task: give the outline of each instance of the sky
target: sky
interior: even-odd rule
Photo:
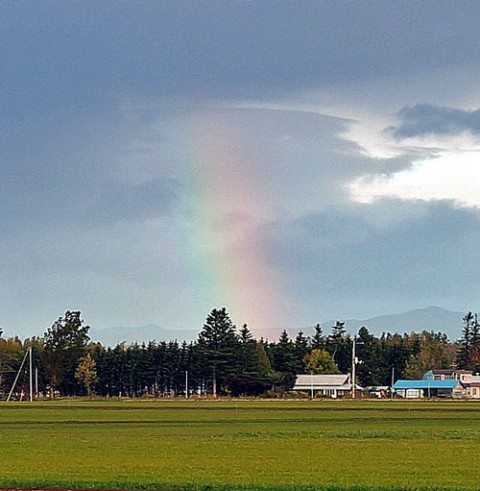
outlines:
[[[367,1],[160,1],[18,2],[6,0],[0,3],[0,326],[10,335],[40,335],[67,310],[80,310],[86,322],[94,328],[156,324],[167,329],[200,330],[209,311],[225,306],[237,326],[247,323],[256,336],[273,329],[307,328],[325,319],[364,318],[434,305],[453,310],[476,310],[480,296],[480,98],[479,2]]]

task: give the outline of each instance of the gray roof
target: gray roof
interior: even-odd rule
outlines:
[[[313,375],[307,374],[297,375],[296,384],[295,382],[294,390],[303,390],[312,388],[315,389],[351,389],[350,375],[346,374],[317,374]]]

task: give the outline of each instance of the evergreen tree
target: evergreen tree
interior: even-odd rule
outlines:
[[[315,331],[313,336],[311,339],[311,348],[314,349],[325,349],[326,347],[326,342],[324,334],[320,324],[318,322],[314,329]]]
[[[188,343],[185,341],[183,341],[179,348],[179,368],[175,386],[176,392],[180,395],[189,395],[192,385],[191,380],[186,380],[192,377],[192,372],[191,359],[189,347]],[[186,387],[186,382],[188,382],[188,387]]]
[[[351,344],[347,335],[346,334],[345,322],[336,321],[336,324],[332,328],[331,334],[327,341],[327,349],[331,354],[335,363],[338,366],[341,373],[349,373],[351,366]]]
[[[265,391],[269,384],[269,376],[270,368],[266,354],[263,345],[255,340],[245,323],[240,330],[239,339],[239,343],[237,349],[237,357],[238,367],[237,372],[232,379],[231,387],[232,391],[232,395],[256,395]]]
[[[205,366],[210,370],[211,374],[212,392],[215,398],[218,392],[222,390],[222,387],[227,385],[235,371],[235,356],[238,343],[235,328],[224,306],[222,309],[213,309],[207,317],[202,330],[199,334],[198,343],[199,350]]]
[[[273,356],[273,366],[276,371],[283,373],[289,373],[295,376],[298,372],[298,361],[296,357],[295,346],[293,342],[290,338],[286,330],[284,330],[281,334],[278,342],[272,346]]]
[[[478,334],[478,324],[475,315],[469,310],[463,318],[463,323],[462,336],[459,342],[459,349],[457,359],[458,367],[462,369],[470,369],[471,365],[471,353],[474,346],[473,339],[474,334]]]
[[[296,376],[299,372],[299,364],[296,356],[294,342],[290,339],[286,330],[284,330],[281,335],[278,342],[271,345],[268,349],[271,351],[274,371],[273,378],[273,384],[276,391],[281,393],[292,389],[295,382]]]
[[[304,364],[304,359],[309,351],[309,338],[305,337],[303,332],[299,331],[295,339],[294,348],[296,360],[295,373],[301,373],[305,371]]]
[[[385,378],[388,372],[385,371],[380,340],[370,333],[367,327],[363,326],[358,330],[357,345],[357,356],[361,362],[356,367],[359,384],[365,386],[386,385]]]
[[[345,322],[339,321],[337,320],[335,324],[331,328],[331,335],[330,337],[333,342],[343,339],[346,333]]]
[[[473,314],[472,312],[468,312],[463,318],[464,326],[462,332],[462,337],[459,341],[459,348],[457,358],[457,363],[460,368],[478,371],[480,370],[480,325],[478,321],[477,314]]]

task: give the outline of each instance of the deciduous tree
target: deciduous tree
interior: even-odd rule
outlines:
[[[96,367],[96,363],[88,352],[84,357],[80,358],[79,363],[75,372],[75,376],[76,380],[82,384],[86,388],[88,397],[93,396],[93,388],[98,379]]]
[[[306,373],[317,374],[332,374],[339,373],[339,370],[332,357],[327,351],[320,349],[312,349],[310,353],[305,356],[303,361],[304,363]]]
[[[69,394],[74,394],[79,384],[75,378],[75,372],[81,357],[84,356],[86,347],[89,340],[88,332],[90,327],[84,324],[80,311],[67,311],[64,316],[59,318],[44,334],[44,360],[47,376],[52,389],[59,389],[62,393]]]

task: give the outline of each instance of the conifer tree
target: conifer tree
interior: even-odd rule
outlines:
[[[315,330],[314,334],[311,339],[311,348],[314,349],[325,349],[326,345],[326,342],[324,334],[320,324],[318,323],[317,323],[314,330]]]
[[[351,344],[347,335],[346,334],[345,322],[338,321],[331,327],[331,334],[328,339],[327,346],[328,351],[330,352],[336,364],[342,373],[347,373],[351,367]]]
[[[460,369],[468,369],[470,366],[470,359],[471,353],[473,346],[473,336],[476,331],[478,334],[478,324],[475,315],[470,311],[465,314],[463,318],[463,323],[462,336],[459,342],[460,347],[457,358],[457,363]]]
[[[295,339],[295,344],[294,342],[295,350],[294,348],[296,360],[295,372],[300,373],[304,372],[304,359],[309,351],[309,338],[305,337],[303,332],[299,331]]]
[[[273,365],[275,370],[282,373],[289,373],[295,375],[298,373],[298,362],[296,358],[295,346],[285,329],[281,334],[278,342],[273,347]]]
[[[268,361],[263,345],[255,340],[247,325],[245,323],[240,330],[237,349],[237,373],[232,377],[231,387],[233,395],[256,395],[265,391],[269,384],[268,376],[269,368],[265,368]]]
[[[216,397],[218,392],[222,389],[222,385],[228,382],[235,370],[236,355],[236,349],[238,342],[235,328],[225,307],[218,309],[213,309],[207,317],[202,330],[199,334],[198,341],[198,347],[205,366],[210,370],[213,397]]]

